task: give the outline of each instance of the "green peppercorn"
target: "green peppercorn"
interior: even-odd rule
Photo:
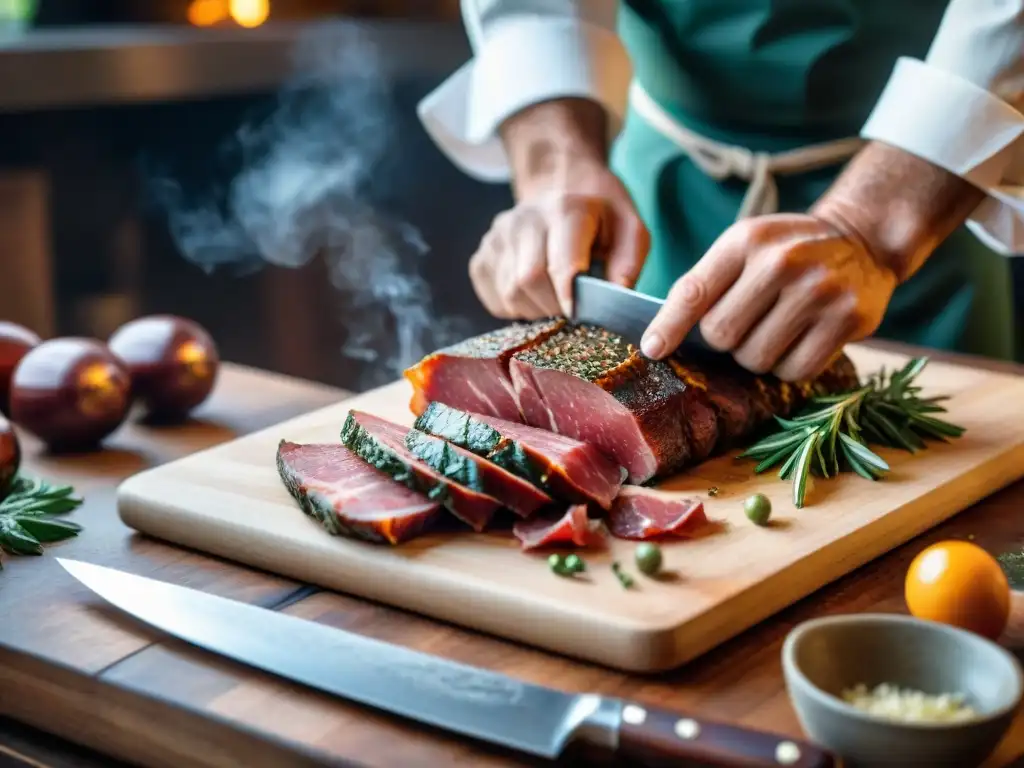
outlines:
[[[768,523],[771,513],[771,502],[764,494],[758,493],[747,498],[744,503],[744,511],[749,520],[756,525],[763,526]]]
[[[661,569],[663,562],[663,557],[660,548],[655,544],[651,542],[642,542],[636,548],[634,555],[635,560],[638,570],[648,576],[652,576],[658,573]]]
[[[548,564],[551,571],[560,576],[571,576],[585,571],[586,567],[582,558],[575,554],[570,554],[566,556],[555,553],[548,556]]]
[[[564,569],[570,573],[580,573],[585,571],[585,563],[577,554],[571,554],[566,556],[563,562]]]

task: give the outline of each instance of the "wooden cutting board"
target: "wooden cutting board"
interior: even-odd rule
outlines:
[[[624,670],[642,672],[672,668],[690,660],[839,577],[921,533],[1024,475],[1024,378],[933,361],[919,378],[928,393],[951,395],[948,418],[968,429],[960,440],[912,455],[898,451],[881,452],[894,470],[886,480],[872,483],[854,475],[818,482],[801,511],[791,505],[791,486],[773,475],[753,476],[751,464],[727,456],[708,462],[660,485],[666,490],[703,497],[709,518],[722,522],[720,531],[698,539],[663,545],[667,578],[654,580],[637,575],[632,566],[633,543],[614,540],[606,553],[587,553],[588,573],[584,578],[564,579],[549,572],[543,555],[523,554],[510,534],[439,533],[393,548],[332,537],[301,513],[280,482],[274,465],[279,439],[301,442],[334,441],[350,407],[411,425],[408,384],[400,381],[248,436],[135,475],[120,486],[118,500],[121,517],[132,528],[163,539],[334,590],[353,594],[510,639]],[[864,346],[848,350],[861,375],[903,364],[906,358]],[[746,521],[742,499],[760,490],[773,500],[773,525],[761,529]],[[625,591],[609,568],[616,559],[636,576],[636,587]]]

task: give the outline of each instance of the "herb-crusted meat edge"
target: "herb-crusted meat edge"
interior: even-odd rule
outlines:
[[[383,472],[397,482],[412,490],[422,494],[428,499],[442,504],[450,509],[452,501],[447,484],[441,481],[432,482],[422,479],[411,469],[407,460],[382,443],[359,424],[353,413],[350,411],[341,429],[341,441],[346,447],[373,467]]]
[[[487,460],[550,494],[552,490],[547,481],[546,468],[531,460],[523,447],[515,440],[505,437],[493,427],[475,419],[469,414],[439,403],[431,403],[415,422],[416,429],[446,440]]]

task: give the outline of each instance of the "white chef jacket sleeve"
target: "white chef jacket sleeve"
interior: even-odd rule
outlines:
[[[618,0],[461,0],[463,20],[475,56],[420,102],[417,112],[426,131],[441,150],[464,172],[483,181],[497,182],[509,180],[511,171],[497,130],[504,120],[529,106],[558,97],[585,97],[595,100],[607,110],[610,139],[622,129],[632,68],[625,48],[615,32]]]
[[[971,215],[966,225],[992,249],[1007,255],[1024,255],[1024,30],[1024,0],[951,0],[925,61],[901,57],[861,134],[863,138],[891,144],[960,176],[987,192],[987,197]]]

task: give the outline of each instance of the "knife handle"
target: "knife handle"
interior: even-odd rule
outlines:
[[[758,768],[770,766],[790,768],[833,768],[838,764],[835,756],[812,744],[767,733],[708,721],[675,712],[624,702],[618,736],[617,757],[624,758],[627,764],[655,767],[662,766],[696,765],[711,768]]]

